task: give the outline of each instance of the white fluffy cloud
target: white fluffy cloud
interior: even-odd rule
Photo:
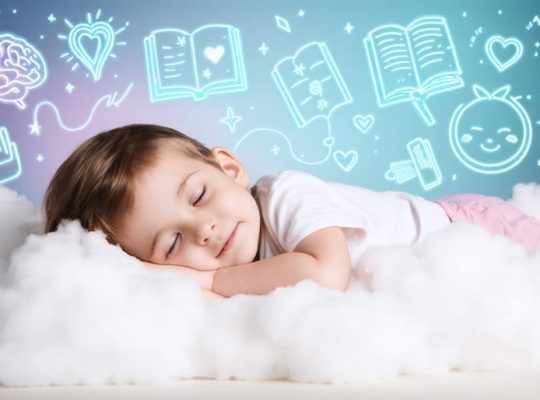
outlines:
[[[307,279],[293,287],[280,288],[265,296],[238,295],[228,299],[204,301],[196,283],[174,271],[150,270],[116,246],[109,245],[101,232],[87,232],[75,221],[64,223],[58,231],[43,236],[40,218],[29,201],[0,186],[0,384],[9,385],[159,383],[186,378],[244,379],[248,380],[285,378],[303,382],[353,382],[376,377],[390,377],[402,373],[444,373],[453,369],[483,370],[540,365],[540,251],[529,253],[503,237],[492,236],[478,227],[459,223],[428,236],[423,242],[411,247],[374,248],[365,253],[362,264],[371,272],[370,291],[359,282],[360,271],[353,271],[352,287],[347,293],[322,288]],[[513,203],[531,215],[540,216],[540,187],[534,184],[515,186]]]

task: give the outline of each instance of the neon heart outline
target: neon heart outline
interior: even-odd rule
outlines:
[[[499,72],[502,72],[516,63],[521,57],[523,53],[523,46],[521,42],[517,39],[512,37],[506,39],[499,35],[494,35],[487,40],[485,44],[485,50],[487,55],[489,59],[495,66]],[[503,63],[499,59],[495,54],[493,50],[494,43],[500,43],[503,47],[503,49],[510,45],[515,47],[516,51],[512,57]]]
[[[68,41],[69,46],[72,52],[83,65],[91,71],[94,81],[100,80],[103,67],[113,48],[115,35],[114,31],[110,25],[102,21],[97,21],[92,24],[83,23],[79,24],[72,28],[69,34]],[[82,37],[87,37],[98,40],[98,45],[93,58],[92,58],[81,43]]]
[[[373,115],[369,114],[365,116],[361,115],[355,115],[353,118],[353,122],[354,126],[364,134],[365,134],[370,130],[373,125],[375,121],[375,119]]]
[[[205,57],[215,64],[218,64],[221,59],[225,53],[225,49],[223,45],[219,45],[215,47],[213,47],[209,46],[204,49],[204,53]]]
[[[345,172],[349,172],[356,164],[358,160],[358,154],[356,151],[352,150],[345,152],[341,150],[336,150],[333,154],[333,158],[337,165],[345,171]],[[341,156],[344,160],[342,161],[347,161],[347,165],[343,165],[339,159],[336,157]],[[352,158],[351,160],[347,160],[348,158],[352,153]]]

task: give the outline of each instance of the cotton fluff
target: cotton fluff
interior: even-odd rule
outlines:
[[[321,287],[307,279],[293,286],[279,288],[265,296],[237,295],[227,299],[204,300],[195,282],[177,272],[146,268],[135,258],[108,243],[101,231],[86,232],[77,221],[64,221],[57,232],[39,234],[39,223],[27,201],[6,188],[0,188],[0,213],[2,217],[0,301],[0,383],[9,386],[139,383],[160,383],[195,378],[254,380],[285,379],[301,382],[340,383],[392,377],[402,374],[443,374],[454,370],[477,371],[540,366],[540,251],[528,252],[504,237],[491,235],[480,227],[462,223],[453,224],[414,245],[371,248],[362,257],[362,270],[353,270],[350,289],[346,292]],[[540,215],[540,190],[537,184],[516,185],[512,203],[532,215]],[[4,215],[10,215],[10,223],[4,224]]]

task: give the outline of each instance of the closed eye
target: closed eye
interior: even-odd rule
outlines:
[[[168,257],[175,247],[176,244],[179,238],[180,234],[181,233],[177,233],[175,237],[175,239],[172,245],[166,255],[166,257]]]
[[[197,205],[197,204],[204,196],[206,192],[206,184],[205,186],[204,184],[203,189],[201,193],[197,199],[193,204],[193,205]]]
[[[180,233],[177,233],[173,242],[171,246],[168,251],[166,256],[168,257],[172,251],[173,251],[176,246],[176,242],[177,243],[180,236]],[[194,206],[202,200],[206,192],[206,185],[204,185],[200,195],[199,196],[193,204]]]

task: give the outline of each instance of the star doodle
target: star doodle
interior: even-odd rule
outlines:
[[[304,74],[305,66],[304,67],[303,63],[298,64],[300,65],[295,65],[294,71],[293,72],[298,75],[301,76],[305,75]]]
[[[34,121],[34,123],[27,126],[30,128],[30,134],[33,135],[39,136],[40,134],[41,125],[39,125],[37,121]]]
[[[258,51],[260,51],[264,56],[268,52],[269,48],[265,43],[264,41],[258,49]]]
[[[227,110],[227,114],[226,117],[222,118],[220,122],[228,125],[231,132],[235,132],[236,124],[243,119],[242,118],[242,117],[235,115],[233,109],[229,106]]]

